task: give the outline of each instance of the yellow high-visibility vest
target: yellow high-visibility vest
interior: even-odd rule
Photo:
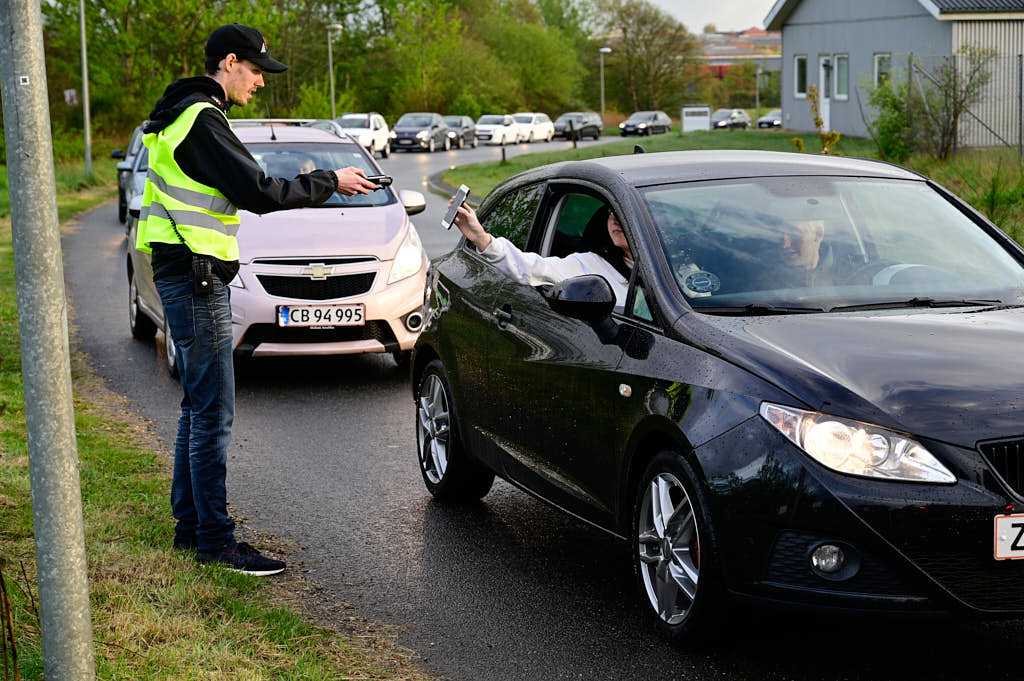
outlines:
[[[144,134],[143,141],[149,152],[147,180],[145,184],[137,233],[136,249],[150,254],[152,242],[175,244],[181,243],[171,223],[172,218],[186,244],[193,253],[208,255],[227,261],[239,260],[239,251],[236,236],[240,221],[237,215],[237,208],[217,189],[196,181],[186,175],[174,159],[174,152],[190,131],[199,113],[206,108],[212,108],[223,114],[216,106],[207,102],[199,102],[186,108],[172,124],[157,133]]]

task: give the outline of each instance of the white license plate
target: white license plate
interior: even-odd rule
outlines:
[[[995,516],[995,559],[1000,560],[1024,560],[1024,514]]]
[[[411,144],[415,141],[414,140],[408,139],[401,139],[397,141],[403,145]]]
[[[277,306],[277,326],[282,327],[325,327],[348,326],[360,326],[365,324],[365,310],[363,304],[351,305],[288,306]]]

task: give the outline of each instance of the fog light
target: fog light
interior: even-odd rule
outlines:
[[[419,331],[423,324],[423,316],[418,312],[413,312],[408,315],[405,320],[405,325],[410,332],[415,332]]]
[[[838,546],[831,544],[824,544],[815,549],[811,556],[811,563],[813,568],[817,571],[827,575],[833,575],[843,568],[846,562],[846,557],[842,549]]]

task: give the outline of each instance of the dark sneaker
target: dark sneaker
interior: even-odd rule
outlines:
[[[176,533],[174,537],[173,544],[174,549],[184,551],[193,551],[197,549],[197,540],[195,534],[187,535],[180,535]]]
[[[268,576],[278,574],[286,568],[286,562],[266,557],[246,542],[239,542],[216,553],[198,553],[197,558],[198,562],[208,564],[220,564],[234,571],[255,576]]]

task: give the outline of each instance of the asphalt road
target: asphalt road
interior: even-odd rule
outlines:
[[[323,610],[347,617],[346,602],[371,619],[401,627],[400,641],[414,650],[427,668],[446,678],[476,681],[523,679],[928,679],[1021,679],[1024,675],[1024,623],[977,624],[955,621],[899,621],[757,611],[740,618],[723,647],[697,654],[679,652],[657,639],[641,624],[627,547],[499,481],[480,507],[454,510],[432,503],[421,482],[415,453],[414,414],[408,382],[385,355],[324,360],[262,360],[238,376],[236,425],[229,466],[229,495],[236,513],[251,528],[278,536],[295,549],[290,557],[308,569]],[[153,421],[164,443],[172,442],[180,392],[158,360],[158,347],[132,340],[127,325],[123,227],[117,223],[114,202],[85,214],[77,231],[64,238],[65,268],[80,346],[113,389],[127,396],[139,413]],[[446,166],[498,157],[497,148],[433,154],[398,154],[381,165],[396,178],[396,187],[425,191],[425,178]],[[414,218],[429,254],[437,257],[456,241],[438,227],[445,200],[428,194],[428,211]],[[510,154],[563,146],[537,144],[515,148]]]

